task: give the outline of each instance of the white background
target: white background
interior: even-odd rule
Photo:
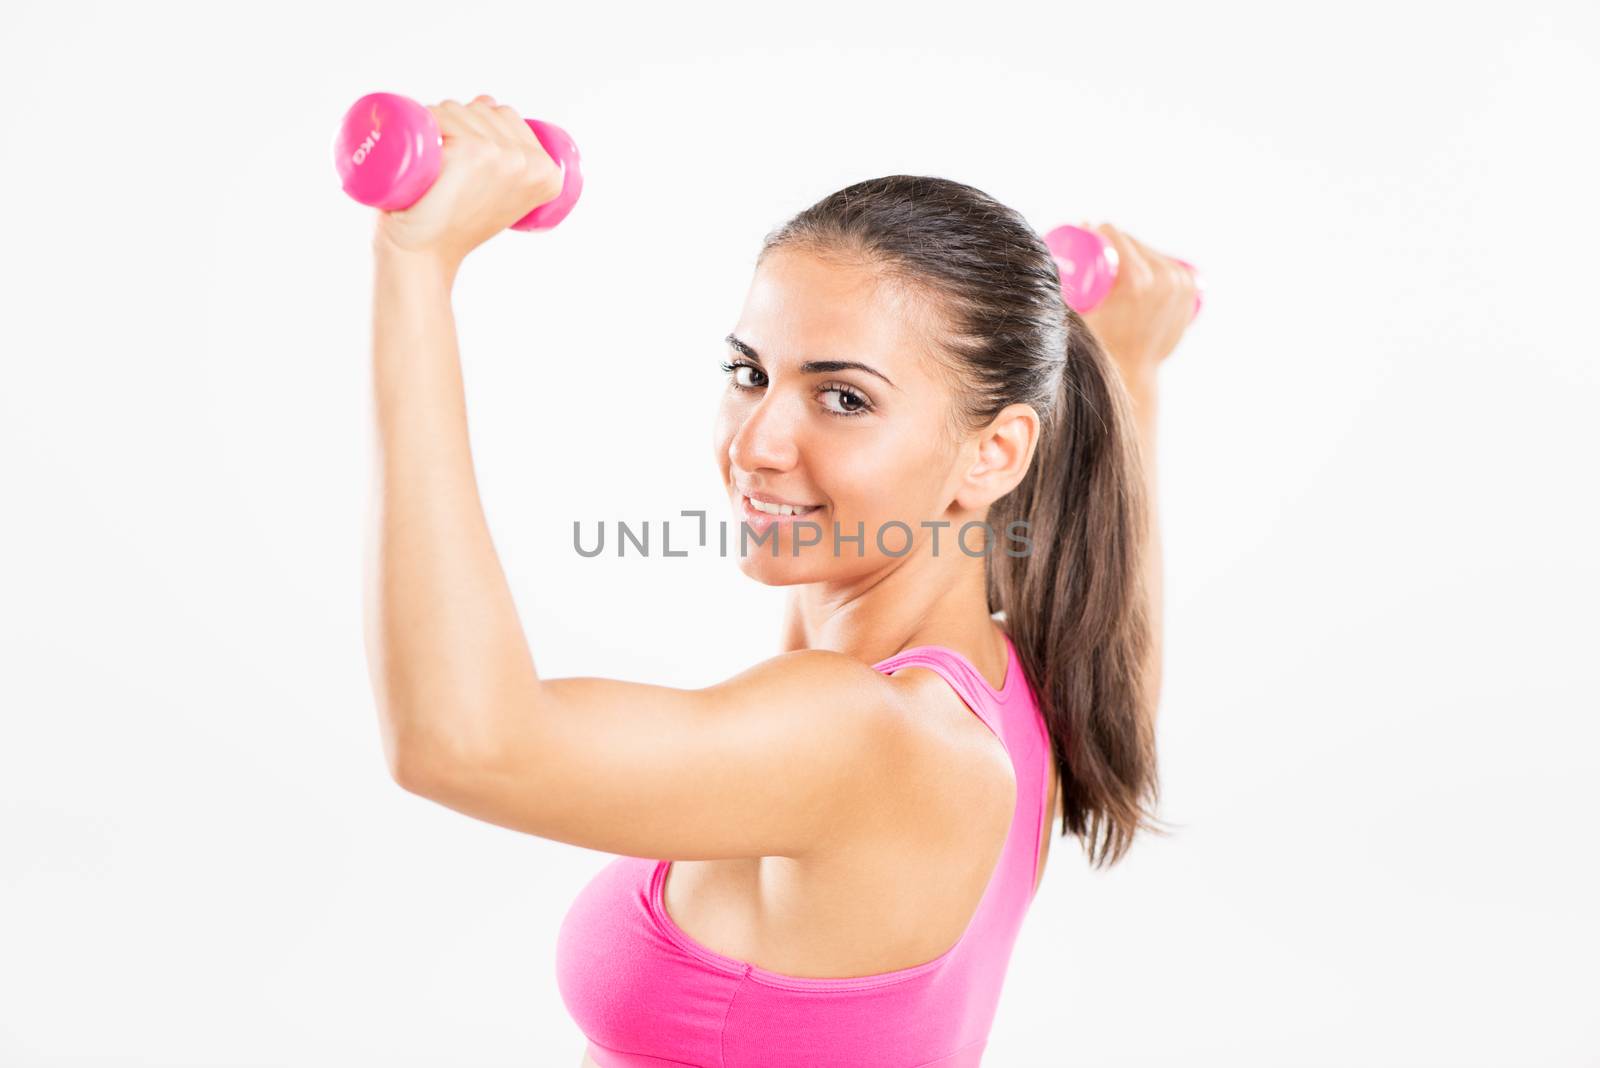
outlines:
[[[569,129],[584,153],[585,196],[559,231],[498,236],[468,259],[455,292],[475,453],[488,515],[541,671],[706,686],[775,652],[782,591],[753,584],[717,555],[583,560],[571,549],[572,520],[662,519],[690,507],[726,514],[709,445],[723,353],[763,233],[842,184],[891,172],[936,174],[979,185],[1037,225],[1103,218],[1202,268],[1208,305],[1162,374],[1161,470],[1169,628],[1160,747],[1169,840],[1145,839],[1111,872],[1091,873],[1072,840],[1061,840],[1016,949],[985,1065],[1600,1065],[1596,502],[1596,103],[1600,101],[1600,27],[1592,4],[731,4],[716,6],[362,5],[7,4],[0,12],[3,357],[0,380],[0,1062],[9,1065],[577,1065],[583,1045],[555,986],[554,938],[568,903],[608,856],[487,826],[402,791],[386,776],[360,637],[371,212],[340,194],[330,144],[345,107],[378,88],[433,102],[485,92]]]

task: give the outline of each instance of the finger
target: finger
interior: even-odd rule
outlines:
[[[1193,277],[1189,270],[1174,258],[1158,252],[1130,237],[1130,241],[1134,244],[1152,265],[1158,276],[1164,278],[1168,288],[1184,306],[1193,305],[1195,287]]]
[[[466,121],[470,123],[479,132],[481,136],[493,142],[498,142],[501,136],[500,132],[486,117],[481,106],[475,106],[468,104],[458,104]]]
[[[1159,285],[1164,293],[1182,296],[1186,287],[1185,270],[1172,258],[1151,248],[1131,235],[1124,235],[1137,250],[1150,269],[1153,280]]]
[[[476,114],[456,100],[448,99],[440,103],[439,108],[454,118],[456,125],[462,134],[470,133],[482,138],[492,141],[498,140],[498,136],[480,115]]]
[[[1128,239],[1139,252],[1167,293],[1174,294],[1174,299],[1191,304],[1194,300],[1189,274],[1183,265],[1165,253],[1159,253],[1138,238],[1129,236]]]
[[[1177,272],[1181,272],[1182,268],[1170,257],[1153,249],[1130,235],[1124,235],[1135,247],[1157,275],[1175,279]]]
[[[437,105],[426,105],[427,109],[434,119],[443,138],[450,140],[476,136],[472,127],[464,122],[457,111],[445,107],[445,101]]]
[[[1175,259],[1172,260],[1175,268],[1176,287],[1183,297],[1184,307],[1192,307],[1199,290],[1199,285],[1195,273],[1188,267]]]
[[[487,98],[485,115],[503,134],[511,143],[526,144],[535,140],[533,132],[514,107],[496,104],[492,100]]]
[[[1108,223],[1102,223],[1093,228],[1116,249],[1119,261],[1118,268],[1118,277],[1126,277],[1135,285],[1147,285],[1154,281],[1155,275],[1153,267],[1144,257],[1138,245],[1127,235]]]
[[[487,129],[498,143],[515,143],[518,139],[516,132],[506,121],[493,97],[487,94],[480,94],[467,104],[467,111]]]

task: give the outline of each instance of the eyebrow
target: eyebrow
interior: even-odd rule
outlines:
[[[860,370],[878,377],[894,388],[898,389],[888,377],[869,365],[855,361],[823,360],[815,360],[802,363],[799,372],[806,374],[835,372],[852,369]],[[751,346],[730,333],[725,339],[726,343],[750,359],[760,362],[760,356]]]

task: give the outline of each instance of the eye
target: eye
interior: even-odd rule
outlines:
[[[732,376],[731,383],[736,390],[745,391],[757,388],[765,384],[765,376],[761,369],[752,364],[742,361],[724,362],[720,364],[722,370]],[[740,371],[748,371],[753,376],[759,376],[761,382],[755,383],[741,380]]]
[[[827,407],[827,411],[831,414],[846,417],[850,417],[865,414],[873,409],[870,402],[853,388],[843,384],[833,383],[825,386],[819,392],[823,394],[838,394],[842,408]]]

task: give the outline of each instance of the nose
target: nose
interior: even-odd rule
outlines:
[[[746,472],[752,472],[763,469],[788,470],[795,465],[798,454],[796,437],[799,401],[784,396],[770,388],[750,409],[729,442],[728,456],[734,466]]]

